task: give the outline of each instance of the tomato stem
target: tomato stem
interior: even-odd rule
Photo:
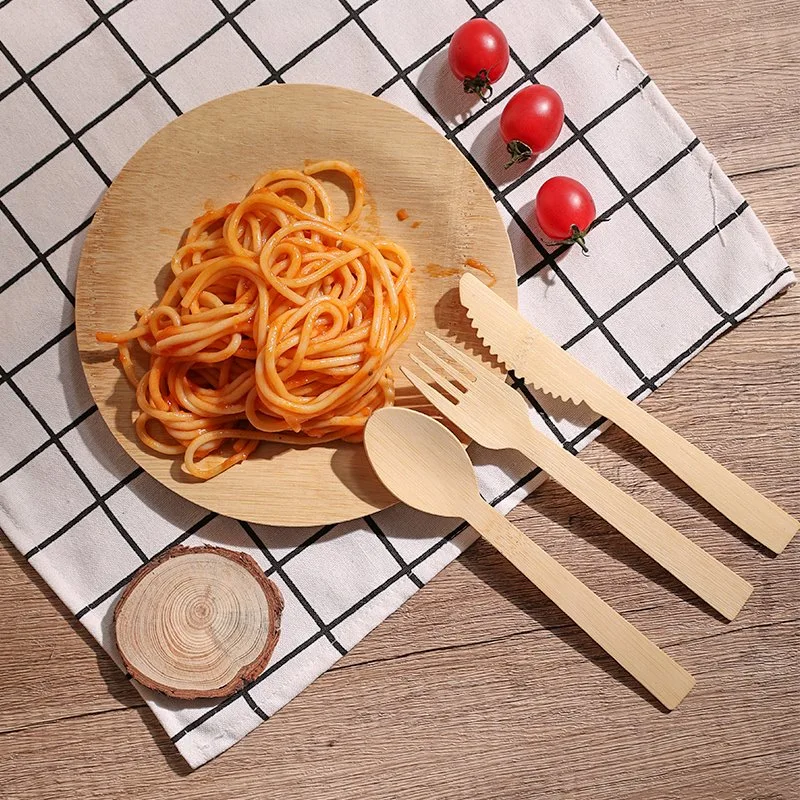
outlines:
[[[507,150],[511,158],[505,165],[506,169],[517,163],[522,163],[532,158],[533,153],[530,147],[519,140],[515,139],[507,143]]]
[[[487,69],[482,69],[473,77],[468,77],[464,78],[463,83],[464,93],[476,93],[484,103],[487,103],[492,94],[493,90]]]
[[[577,243],[580,247],[584,255],[588,256],[589,253],[588,248],[585,242],[585,236],[588,232],[588,227],[586,231],[581,231],[579,227],[575,223],[570,227],[571,235],[565,243]]]
[[[587,227],[583,232],[575,223],[571,227],[571,235],[566,239],[548,242],[544,242],[549,246],[570,245],[578,244],[582,251],[584,256],[588,256],[589,252],[588,247],[585,242],[585,238],[592,226]]]

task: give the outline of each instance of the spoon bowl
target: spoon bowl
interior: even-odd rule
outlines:
[[[462,445],[453,433],[430,417],[406,408],[386,407],[374,413],[366,426],[364,442],[368,457],[374,470],[387,489],[404,503],[423,512],[446,517],[464,517],[469,507],[473,505],[479,494],[473,467]]]

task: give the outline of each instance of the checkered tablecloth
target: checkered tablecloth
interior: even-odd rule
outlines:
[[[471,161],[494,195],[514,246],[522,313],[632,398],[639,401],[713,340],[794,281],[793,275],[743,198],[588,0],[412,0],[303,0],[0,0],[0,312],[3,334],[0,340],[0,526],[94,637],[115,657],[109,624],[117,596],[141,564],[176,543],[214,543],[248,551],[279,586],[287,602],[282,635],[270,666],[250,687],[220,702],[173,701],[139,689],[187,761],[196,767],[226,749],[292,699],[473,541],[473,531],[398,506],[368,519],[319,529],[291,530],[253,526],[208,513],[165,490],[128,459],[104,426],[86,388],[75,345],[74,288],[77,259],[94,207],[123,164],[150,135],[182,112],[230,91],[275,82],[326,82],[375,94],[416,114],[447,138]],[[557,144],[531,166],[505,171],[497,119],[510,93],[534,80],[561,92],[568,116]],[[511,65],[486,106],[465,95],[447,70],[447,38],[460,23],[482,13],[504,28],[512,49]],[[603,221],[589,236],[592,255],[542,245],[531,227],[533,198],[544,179],[557,174],[573,175],[590,188]],[[483,493],[505,512],[530,492],[543,477],[520,457],[472,449]],[[519,386],[530,400],[535,423],[573,452],[590,442],[601,424]]]

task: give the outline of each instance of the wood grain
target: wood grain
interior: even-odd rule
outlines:
[[[267,578],[253,558],[244,553],[207,545],[202,547],[174,547],[141,568],[125,589],[114,607],[114,631],[116,647],[126,670],[139,684],[177,698],[225,697],[241,689],[263,672],[278,641],[284,601],[277,586]]]
[[[676,713],[660,715],[620,680],[623,673],[489,546],[479,542],[284,710],[214,762],[191,774],[130,685],[5,540],[0,552],[0,750],[0,796],[9,800],[136,797],[142,800],[261,797],[449,798],[459,800],[794,800],[800,793],[797,742],[800,731],[797,582],[800,548],[795,540],[777,559],[755,546],[622,432],[611,429],[581,457],[755,585],[756,591],[739,617],[728,625],[712,618],[675,580],[552,481],[509,517],[699,678],[698,685]],[[800,8],[794,0],[598,0],[598,7],[731,175],[791,264],[800,264],[800,228],[797,224],[800,148],[795,124],[800,110]],[[800,512],[800,291],[795,287],[703,352],[644,403],[649,409],[794,515]]]
[[[321,525],[357,518],[390,505],[393,501],[373,473],[359,444],[337,443],[300,448],[266,442],[246,461],[208,481],[199,481],[180,470],[180,460],[152,452],[140,443],[133,426],[137,410],[135,395],[114,359],[116,348],[96,342],[95,332],[126,330],[134,323],[133,309],[157,302],[163,278],[185,227],[209,204],[212,209],[242,198],[260,175],[273,169],[301,168],[306,160],[342,159],[354,165],[364,178],[367,192],[366,209],[353,228],[369,239],[384,237],[403,243],[415,265],[413,288],[417,312],[416,327],[392,360],[393,369],[404,363],[423,330],[455,331],[471,337],[455,291],[467,259],[479,259],[492,267],[497,291],[516,306],[516,271],[506,228],[483,181],[454,146],[409,112],[379,99],[345,89],[310,85],[273,85],[231,94],[182,115],[153,136],[128,162],[102,200],[86,238],[79,265],[76,298],[76,332],[83,365],[92,394],[105,421],[121,445],[138,464],[173,491],[209,510],[257,523],[275,525]],[[395,384],[398,404],[418,404],[420,398],[398,374]],[[326,182],[337,212],[343,215],[348,200],[343,187]],[[409,208],[424,224],[416,230],[396,217],[398,206]]]

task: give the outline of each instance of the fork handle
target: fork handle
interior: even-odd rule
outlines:
[[[674,709],[692,688],[695,682],[690,674],[544,550],[520,531],[501,514],[483,501],[477,501],[466,518],[479,533],[501,553],[568,616],[667,708]]]
[[[616,393],[598,398],[604,402],[593,403],[593,409],[607,417],[635,439],[709,503],[752,537],[776,553],[781,553],[800,527],[800,523],[779,507],[705,453],[635,404]]]
[[[517,440],[514,446],[555,480],[599,515],[727,619],[734,619],[754,589],[749,583],[579,459],[530,426],[525,432],[525,437]]]

